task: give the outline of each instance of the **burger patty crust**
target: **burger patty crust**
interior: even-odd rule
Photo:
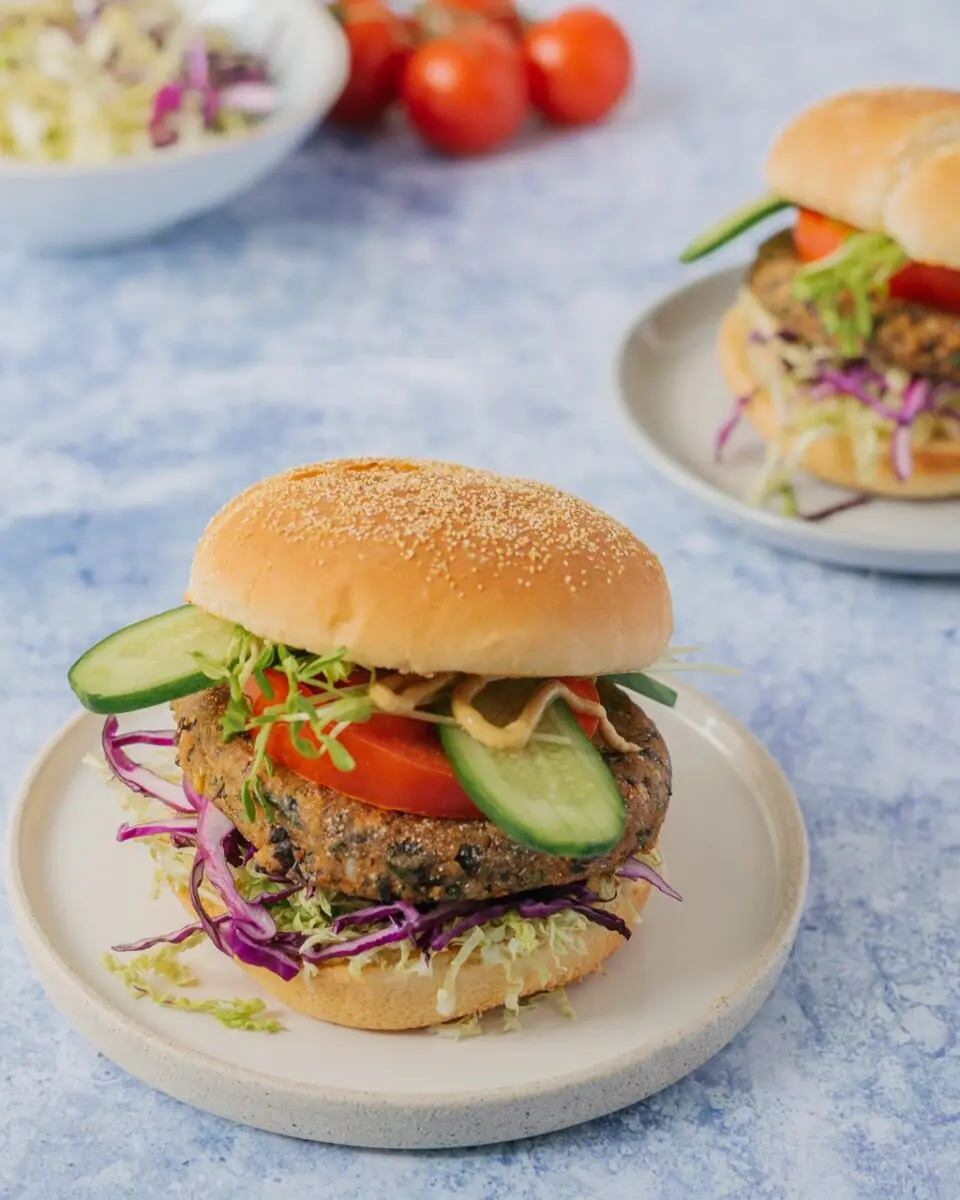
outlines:
[[[307,780],[277,763],[262,787],[278,812],[272,824],[259,813],[254,821],[246,820],[239,791],[251,764],[251,740],[243,735],[225,744],[221,739],[220,720],[226,704],[227,690],[217,687],[175,702],[179,763],[193,785],[226,815],[257,849],[256,861],[266,870],[293,875],[326,890],[387,902],[398,899],[419,903],[447,900],[480,900],[543,886],[579,881],[617,868],[637,850],[654,846],[666,812],[671,792],[671,766],[666,746],[652,722],[619,688],[601,683],[601,700],[620,735],[639,746],[639,752],[624,754],[597,744],[626,802],[626,830],[620,843],[602,859],[573,859],[554,856],[521,846],[491,822],[482,819],[450,820],[398,813],[346,797],[335,790]]]
[[[878,370],[897,367],[909,373],[960,383],[960,316],[895,299],[885,299],[873,305],[874,327],[864,354]],[[762,245],[748,275],[748,286],[762,306],[782,327],[791,331],[809,345],[833,347],[841,355],[836,339],[826,332],[815,307],[798,300],[793,292],[793,280],[804,264],[797,256],[790,231],[782,231]]]

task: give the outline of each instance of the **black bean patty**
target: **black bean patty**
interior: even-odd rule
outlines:
[[[874,305],[874,328],[865,354],[878,370],[898,366],[909,373],[960,382],[960,316],[894,299],[886,299]],[[762,245],[748,276],[749,287],[767,312],[783,327],[790,330],[810,345],[832,347],[839,350],[836,340],[825,331],[815,308],[798,300],[792,290],[794,277],[803,264],[796,254],[790,232],[783,231]]]
[[[619,866],[637,849],[651,847],[656,841],[670,798],[671,768],[667,748],[652,722],[616,687],[601,684],[601,695],[609,716],[622,736],[641,747],[638,753],[624,754],[600,747],[627,805],[626,833],[618,846],[602,859],[572,859],[553,856],[521,846],[487,820],[445,820],[392,812],[344,796],[335,790],[310,782],[278,764],[263,786],[278,811],[273,825],[260,815],[252,823],[246,819],[238,793],[251,763],[251,740],[241,736],[224,745],[219,723],[226,703],[225,689],[211,689],[174,703],[180,763],[193,784],[229,817],[256,849],[260,865],[344,894],[386,901],[400,898],[418,903],[448,899],[484,899],[541,886],[586,879]]]

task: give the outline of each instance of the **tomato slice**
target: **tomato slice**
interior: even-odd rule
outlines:
[[[377,713],[368,722],[352,724],[342,731],[339,740],[355,761],[355,768],[348,772],[338,770],[327,754],[314,759],[299,752],[291,739],[288,725],[280,721],[271,728],[266,753],[275,761],[307,779],[374,806],[410,814],[449,819],[484,819],[459,783],[444,752],[435,726],[424,721]],[[249,681],[245,689],[255,715],[261,715],[268,706],[285,701],[289,691],[288,681],[281,672],[269,669],[266,673],[275,695],[267,699],[254,678]],[[571,689],[586,699],[599,700],[595,683],[585,679],[564,679]],[[574,714],[587,735],[592,737],[599,723],[597,718],[584,714]],[[319,745],[311,730],[302,731],[304,739],[315,746]],[[301,684],[301,693],[308,695],[311,689]]]
[[[911,263],[891,278],[889,290],[892,297],[933,308],[960,314],[960,271],[919,263]],[[810,210],[800,209],[793,233],[794,244],[798,257],[805,262],[812,262],[825,257],[834,252],[850,234],[857,232],[854,227]]]
[[[960,271],[919,263],[911,263],[890,280],[890,295],[906,301],[960,314]]]
[[[811,262],[826,257],[835,251],[849,235],[856,232],[855,228],[842,222],[810,210],[800,208],[793,234],[794,245],[798,256],[803,262]]]
[[[586,678],[564,677],[561,680],[570,690],[583,699],[599,704],[599,695],[594,681]],[[589,714],[573,711],[574,718],[588,738],[593,738],[599,726],[599,718]]]

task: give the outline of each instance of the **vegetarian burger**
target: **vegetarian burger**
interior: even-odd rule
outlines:
[[[671,599],[660,562],[631,532],[588,504],[543,484],[445,464],[391,460],[343,460],[297,468],[257,484],[228,504],[211,522],[197,546],[185,606],[122,630],[86,653],[70,670],[71,685],[89,709],[112,714],[172,700],[182,791],[135,762],[130,747],[163,734],[120,734],[111,714],[103,731],[106,761],[126,784],[181,811],[122,830],[121,837],[144,837],[180,864],[165,874],[191,912],[191,925],[124,950],[205,935],[289,1007],[334,1023],[374,1029],[415,1028],[469,1015],[572,982],[593,971],[628,938],[652,885],[675,897],[658,872],[657,841],[670,798],[670,759],[656,726],[632,698],[637,692],[669,705],[675,693],[641,672],[664,652],[672,629]]]
[[[774,194],[743,210],[692,244],[682,257],[692,262],[773,213],[795,206],[795,225],[774,235],[761,248],[738,299],[720,326],[719,353],[724,378],[737,399],[733,416],[719,433],[719,450],[740,415],[745,415],[771,449],[755,498],[760,502],[778,491],[790,495],[789,478],[798,467],[832,484],[905,499],[943,497],[960,493],[960,93],[899,87],[856,91],[830,98],[802,113],[783,131],[770,152],[765,176]]]

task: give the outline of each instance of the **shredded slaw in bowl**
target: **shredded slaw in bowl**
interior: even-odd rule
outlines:
[[[117,159],[241,135],[275,112],[280,100],[265,57],[241,52],[223,31],[194,24],[171,0],[23,0],[19,3],[0,3],[0,156],[31,163],[99,164]]]

